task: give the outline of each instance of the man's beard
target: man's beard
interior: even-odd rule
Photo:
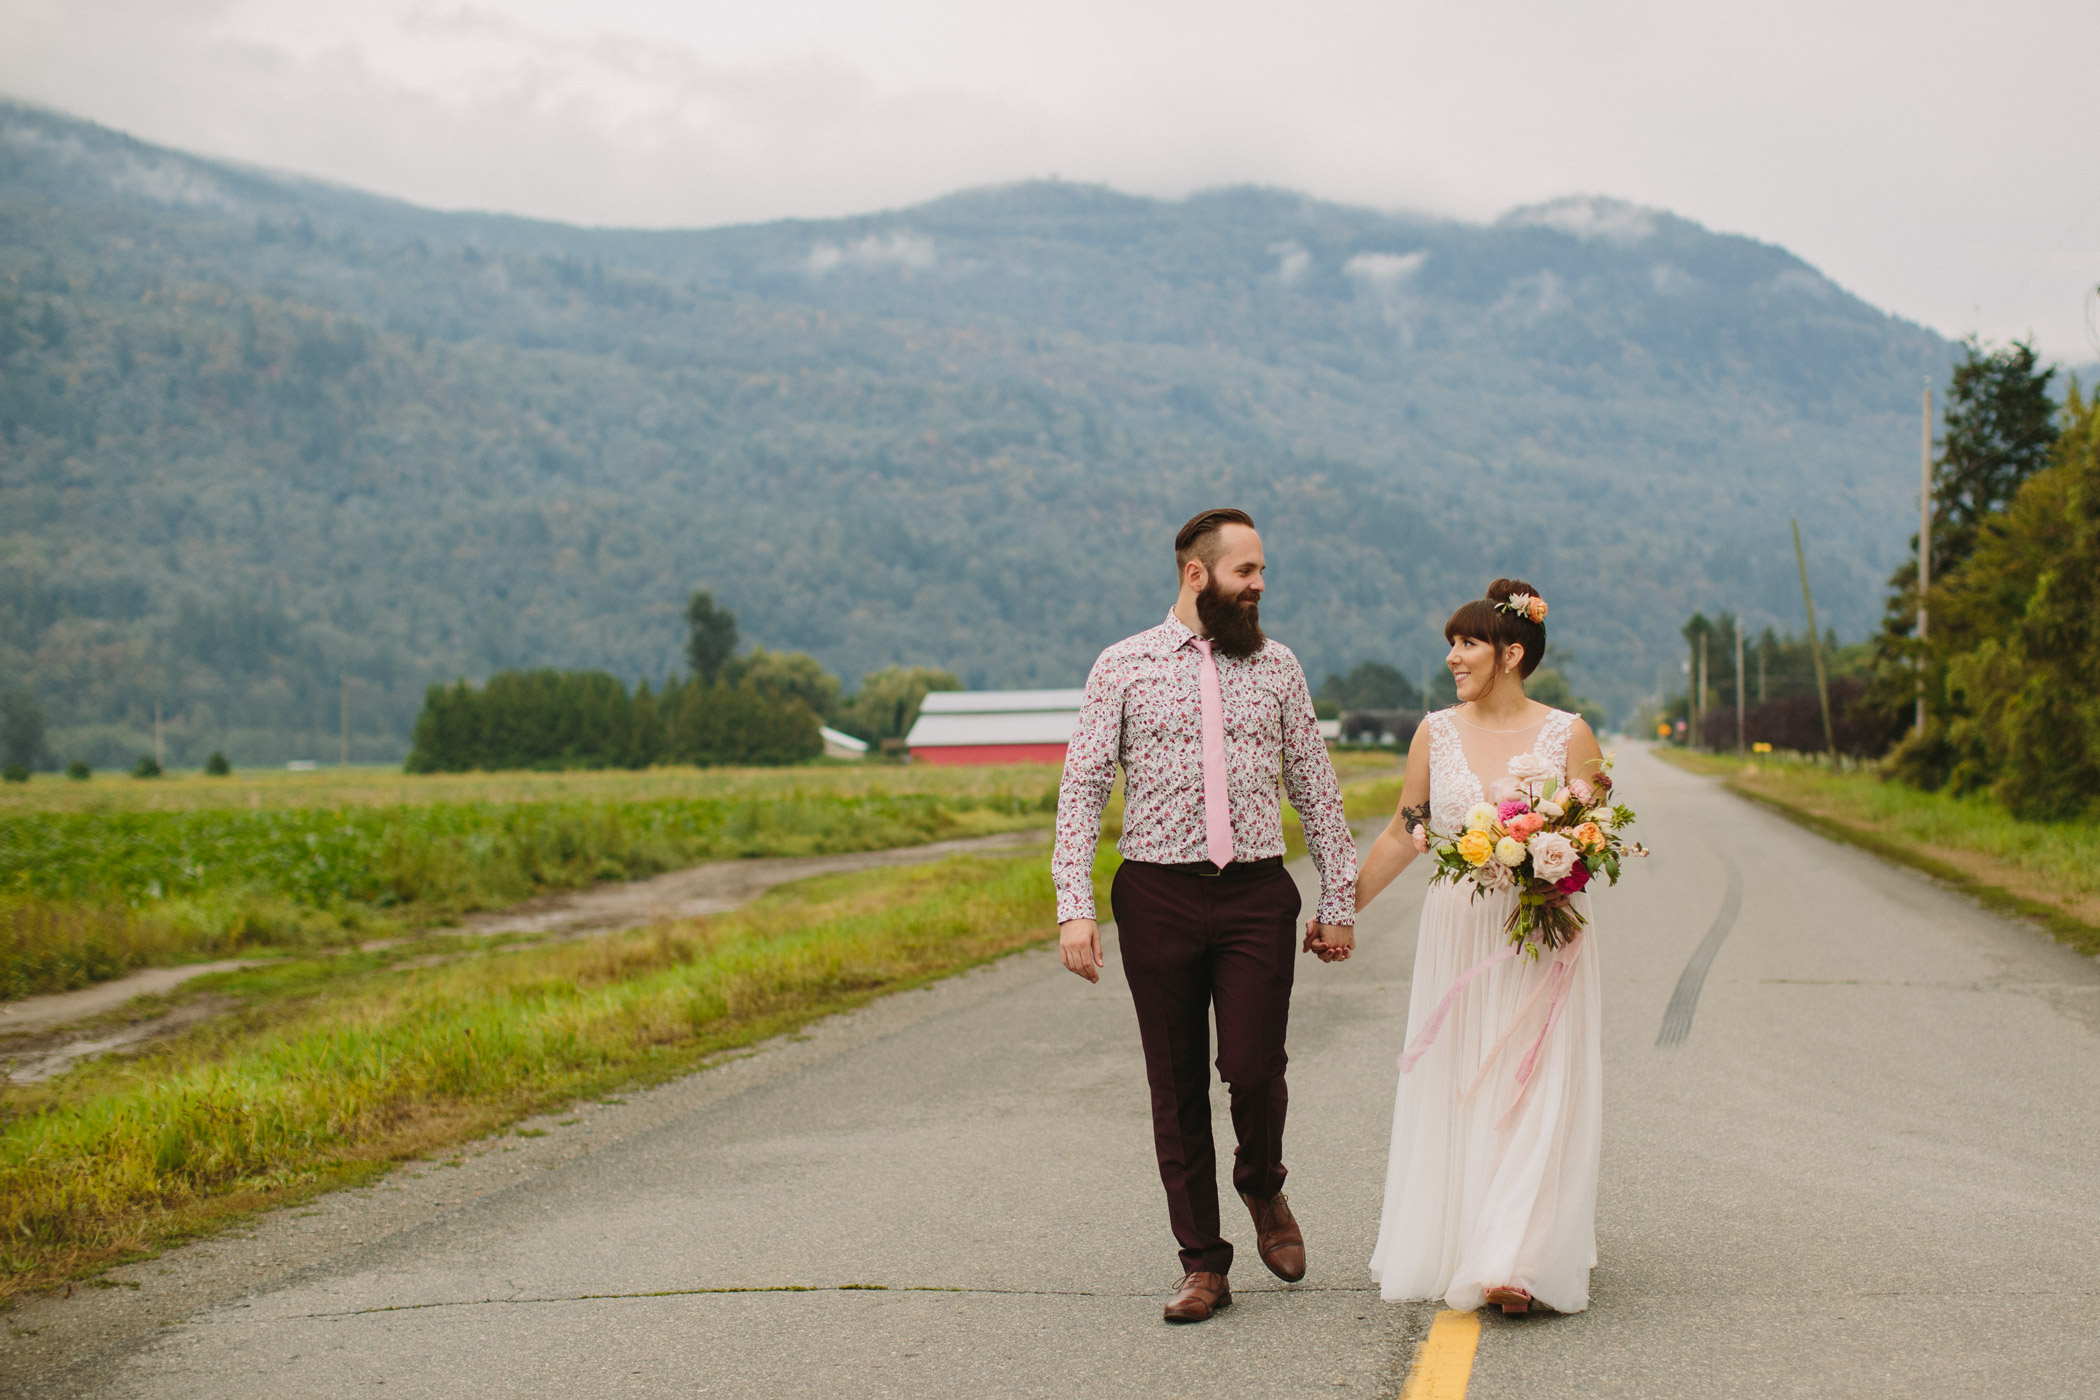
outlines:
[[[1243,593],[1227,593],[1220,589],[1218,580],[1214,577],[1195,600],[1196,610],[1213,643],[1214,649],[1231,657],[1244,659],[1258,653],[1266,640],[1259,623],[1258,602],[1253,598],[1243,598]]]

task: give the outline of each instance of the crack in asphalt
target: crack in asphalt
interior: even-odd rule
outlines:
[[[933,1293],[1001,1296],[1076,1297],[1127,1299],[1159,1297],[1161,1289],[1133,1290],[1040,1289],[934,1285],[897,1285],[850,1283],[837,1285],[766,1285],[705,1287],[565,1295],[433,1301],[294,1315],[301,1320],[328,1320],[399,1312],[510,1305],[529,1305],[723,1295],[776,1294],[802,1294],[851,1292]],[[1376,1293],[1377,1285],[1297,1285],[1241,1289],[1241,1293]]]

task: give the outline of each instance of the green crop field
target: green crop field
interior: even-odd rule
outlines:
[[[757,768],[664,766],[643,770],[522,771],[411,775],[396,767],[359,766],[292,772],[281,769],[239,770],[223,778],[188,772],[147,780],[106,772],[82,782],[40,773],[27,783],[0,785],[0,815],[74,811],[94,812],[422,805],[433,803],[515,803],[570,799],[637,801],[676,797],[752,798],[823,794],[847,796],[923,794],[944,797],[989,797],[1017,791],[1037,792],[1056,786],[1061,768],[1056,763],[965,767],[825,762],[806,766]]]
[[[371,770],[226,779],[30,784],[0,808],[0,999],[83,986],[139,966],[259,948],[340,945],[446,923],[468,911],[496,908],[549,891],[644,877],[710,860],[874,850],[1045,825],[1054,813],[1057,768],[1041,765],[976,770],[871,766],[786,770],[674,770],[627,774],[518,774],[415,777]]]

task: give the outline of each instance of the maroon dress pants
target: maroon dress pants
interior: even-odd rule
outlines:
[[[1299,891],[1280,862],[1264,869],[1230,865],[1222,874],[1206,875],[1140,862],[1124,862],[1113,879],[1111,900],[1126,977],[1134,998],[1149,1081],[1158,1164],[1184,1271],[1229,1272],[1234,1247],[1222,1238],[1210,1102],[1209,1033],[1213,1009],[1218,1029],[1217,1069],[1228,1088],[1237,1144],[1233,1172],[1235,1189],[1264,1199],[1280,1190],[1287,1174],[1280,1155],[1287,1103],[1285,1038],[1295,963]]]

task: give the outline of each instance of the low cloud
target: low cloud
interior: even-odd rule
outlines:
[[[1697,285],[1697,280],[1680,267],[1666,262],[1654,264],[1650,270],[1651,282],[1656,293],[1666,295],[1677,295],[1690,290]]]
[[[1343,272],[1368,289],[1386,293],[1397,291],[1418,272],[1428,259],[1429,254],[1425,249],[1405,254],[1381,253],[1367,253],[1354,255],[1344,264]]]
[[[1514,210],[1501,221],[1509,225],[1547,227],[1586,241],[1598,240],[1621,245],[1638,244],[1654,234],[1656,225],[1655,211],[1621,200],[1590,196],[1575,196]]]
[[[822,276],[843,267],[875,268],[894,267],[920,271],[932,270],[938,259],[930,238],[900,230],[885,237],[870,235],[849,244],[821,242],[812,247],[805,266],[810,276]]]
[[[1537,273],[1512,280],[1490,312],[1498,316],[1513,316],[1522,321],[1531,322],[1571,309],[1573,304],[1560,277],[1550,270],[1542,269]]]
[[[1312,260],[1310,252],[1295,241],[1282,241],[1270,245],[1268,251],[1278,259],[1276,274],[1279,281],[1286,285],[1296,282],[1309,270]]]

